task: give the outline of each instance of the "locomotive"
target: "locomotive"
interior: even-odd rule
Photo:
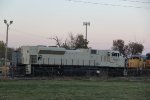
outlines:
[[[138,55],[132,55],[132,56],[128,58],[128,68],[135,68],[133,69],[140,68],[145,68],[146,66],[146,62],[145,64],[146,58],[144,56]]]
[[[38,45],[40,46],[22,46],[20,52],[16,52],[13,56],[14,56],[12,63],[15,67],[16,65],[19,73],[19,74],[26,75],[36,76],[43,75],[88,75],[86,74],[93,75],[103,74],[116,75],[123,75],[123,72],[125,64],[125,59],[122,54],[119,53],[119,51],[107,50],[99,50],[88,48],[90,49],[84,49],[68,50],[64,49],[66,48],[50,47],[44,46]]]
[[[150,53],[147,53],[145,56],[141,55],[132,55],[132,56],[128,58],[128,68],[136,68],[149,69],[150,67]]]

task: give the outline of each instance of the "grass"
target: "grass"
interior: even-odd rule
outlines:
[[[0,100],[150,100],[150,82],[146,82],[140,81],[140,82],[120,81],[110,81],[82,80],[8,80],[6,81],[0,81]]]

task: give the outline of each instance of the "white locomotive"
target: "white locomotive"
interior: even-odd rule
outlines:
[[[97,68],[119,68],[123,69],[124,67],[124,62],[125,60],[122,54],[121,55],[118,51],[108,50],[104,50],[86,49],[68,50],[67,50],[63,48],[54,47],[38,46],[22,46],[21,49],[21,64],[25,66],[26,72],[26,74],[32,74],[33,72],[32,70],[39,67],[53,67],[64,68],[63,70],[65,70],[65,68],[72,68],[77,67],[77,66],[83,69],[84,68],[88,68],[92,69]],[[95,72],[100,72],[100,71],[96,69]],[[34,67],[34,69],[33,68],[31,67]]]

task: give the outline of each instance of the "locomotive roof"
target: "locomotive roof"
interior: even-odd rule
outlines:
[[[21,47],[30,48],[30,47],[33,48],[31,47],[36,48],[39,50],[48,50],[61,51],[75,52],[82,52],[89,51],[93,50],[100,51],[110,52],[119,53],[119,51],[109,50],[101,50],[89,48],[90,49],[76,49],[68,50],[64,48],[61,48],[53,46],[50,46],[46,47],[48,46],[39,45],[37,46],[23,46]]]
[[[147,57],[144,55],[132,55],[128,58],[132,58],[136,57],[145,59]]]

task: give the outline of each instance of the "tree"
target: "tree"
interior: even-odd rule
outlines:
[[[124,56],[125,54],[125,47],[124,40],[119,39],[117,40],[113,40],[113,45],[112,49],[115,50],[116,50],[123,54]]]
[[[69,37],[66,39],[64,44],[63,47],[67,49],[75,49],[75,47],[76,37],[72,35],[74,34],[70,33],[69,32]]]
[[[81,34],[79,34],[75,36],[71,33],[70,33],[68,38],[66,39],[64,43],[62,43],[60,39],[56,36],[55,38],[50,38],[53,39],[56,41],[56,45],[59,47],[62,47],[68,49],[76,49],[83,48],[87,49],[88,47],[88,43],[89,43],[85,38],[84,40],[84,36]]]
[[[84,36],[81,34],[79,34],[75,36],[72,35],[74,34],[69,34],[69,38],[67,39],[66,40],[63,47],[67,49],[77,49],[82,48],[87,49],[88,47],[88,43],[89,43],[85,38],[84,40]]]
[[[56,42],[56,46],[61,47],[62,45],[61,41],[57,36],[54,38],[48,38],[50,39],[54,39]]]
[[[2,41],[0,41],[0,58],[5,58],[5,47],[6,47],[4,42]],[[14,50],[15,49],[11,48],[8,47],[7,59],[11,60],[12,58],[12,53]]]
[[[85,38],[84,40],[84,36],[81,34],[77,35],[77,36],[75,40],[75,49],[81,48],[85,48],[86,50],[88,47],[88,42]]]
[[[143,44],[136,42],[131,42],[126,45],[125,46],[124,40],[118,39],[119,40],[114,40],[113,43],[113,47],[112,48],[113,50],[117,50],[125,56],[127,57],[128,55],[132,55],[141,54],[144,48]]]
[[[4,58],[5,56],[5,43],[2,41],[0,41],[0,58]]]
[[[144,49],[144,48],[143,44],[136,42],[130,42],[127,47],[126,49],[127,53],[132,55],[141,54]]]

